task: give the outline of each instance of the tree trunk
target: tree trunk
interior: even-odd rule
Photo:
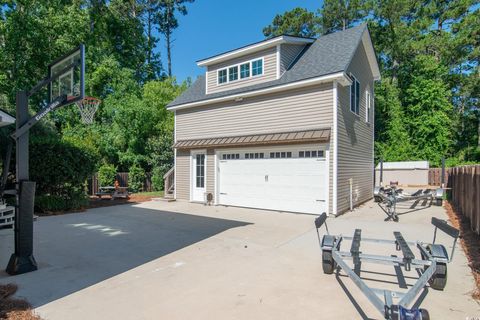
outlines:
[[[168,74],[170,78],[172,76],[171,57],[171,30],[169,27],[167,31],[165,34],[166,38],[167,52],[168,70]]]

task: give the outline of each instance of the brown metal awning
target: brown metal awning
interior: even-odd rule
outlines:
[[[213,147],[222,147],[245,146],[261,145],[282,144],[307,143],[314,142],[328,142],[330,139],[330,129],[317,129],[313,130],[309,130],[289,132],[273,133],[253,135],[238,136],[209,138],[205,139],[185,140],[179,140],[174,144],[174,148],[181,149],[187,149]]]

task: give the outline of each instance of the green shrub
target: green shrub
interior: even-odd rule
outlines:
[[[115,181],[117,172],[117,168],[113,165],[109,164],[104,164],[99,168],[98,173],[98,179],[100,186],[113,186]]]
[[[162,191],[164,187],[164,181],[163,177],[164,173],[165,173],[163,169],[159,167],[157,167],[152,170],[152,176],[151,178],[153,191]]]
[[[129,172],[128,181],[128,185],[131,191],[135,193],[138,192],[143,191],[143,187],[145,179],[145,173],[144,169],[139,166],[134,164],[130,167]]]
[[[83,190],[77,190],[67,195],[44,195],[36,196],[35,203],[36,211],[42,213],[49,213],[62,211],[67,210],[76,210],[84,208],[88,205],[88,197]]]
[[[32,139],[30,150],[30,172],[31,180],[36,182],[36,209],[40,211],[59,211],[77,209],[85,205],[87,199],[85,191],[85,182],[96,170],[98,159],[97,155],[86,149],[77,147],[69,142],[59,140],[55,137],[42,137]]]

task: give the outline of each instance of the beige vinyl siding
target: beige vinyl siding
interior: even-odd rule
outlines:
[[[300,45],[282,44],[280,50],[280,76],[284,73],[295,59],[305,47],[305,45]]]
[[[275,80],[277,75],[277,51],[276,46],[272,48],[266,49],[255,53],[230,60],[214,65],[208,66],[206,74],[207,82],[207,94],[224,91],[252,85],[268,81]],[[264,57],[263,68],[263,75],[256,76],[243,79],[240,79],[240,69],[239,72],[239,79],[230,83],[217,84],[217,71],[224,68],[228,68],[230,66]]]
[[[348,73],[352,73],[360,83],[360,114],[357,115],[350,111],[350,86],[338,86],[338,167],[337,212],[341,213],[349,209],[350,202],[349,179],[353,177],[353,192],[354,206],[363,202],[373,197],[373,124],[366,123],[366,111],[365,90],[370,90],[371,97],[373,98],[373,77],[371,72],[363,45],[360,45],[357,50],[348,69]],[[372,113],[374,112],[372,103]]]
[[[176,140],[193,139],[278,132],[302,130],[310,128],[332,128],[333,114],[333,98],[332,94],[333,84],[329,83],[262,96],[249,98],[239,102],[229,101],[200,107],[181,110],[176,110]],[[188,177],[191,168],[177,165],[177,170],[188,170],[185,172],[177,172],[177,199],[189,199],[189,191],[190,181]],[[207,150],[207,192],[214,193],[215,164],[213,150]],[[333,157],[330,152],[329,173],[329,207],[332,208]],[[329,150],[333,150],[333,146],[329,146]],[[187,190],[187,192],[179,192],[179,190]],[[182,163],[183,159],[176,159]]]
[[[176,111],[176,140],[207,138],[280,132],[302,130],[317,128],[331,128],[333,115],[332,102],[332,84],[329,83],[275,93],[261,96],[246,98],[242,101],[230,101]]]
[[[176,192],[176,199],[185,200],[190,200],[190,152],[187,150],[177,150],[176,155],[176,168],[175,172],[176,176],[176,186],[175,184]],[[208,169],[208,162],[207,167]]]

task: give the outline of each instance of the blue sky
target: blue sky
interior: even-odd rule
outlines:
[[[196,61],[213,55],[264,39],[262,32],[263,27],[269,24],[277,13],[282,13],[297,7],[302,7],[314,12],[321,7],[322,0],[201,0],[197,0],[193,3],[188,5],[188,15],[179,19],[179,27],[174,33],[174,42],[172,52],[172,70],[178,81],[182,81],[189,77],[195,80],[197,76],[204,72],[204,69],[196,66]],[[165,44],[162,37],[160,44],[163,64],[166,69],[166,55]]]

